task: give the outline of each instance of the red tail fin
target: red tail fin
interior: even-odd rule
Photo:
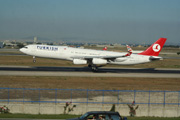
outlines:
[[[132,52],[132,50],[130,46],[128,45],[126,45],[128,52]]]
[[[128,53],[124,56],[131,56],[132,52],[132,50],[130,46],[129,45],[125,45],[127,46]]]
[[[138,54],[141,55],[154,56],[158,56],[161,50],[167,39],[168,38],[161,38],[158,40],[147,49],[144,51]]]
[[[107,46],[106,45],[103,49],[103,50],[107,50]]]

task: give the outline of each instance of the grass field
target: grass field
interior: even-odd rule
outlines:
[[[0,114],[0,118],[22,118],[37,119],[65,119],[76,118],[80,116],[81,115],[61,115],[63,114],[57,115],[40,115],[42,114],[37,115],[25,114]]]
[[[110,77],[104,78],[106,77],[45,77],[21,76],[1,76],[0,79],[0,87],[13,88],[50,88],[55,89],[53,88],[64,89],[88,89],[107,90],[162,90],[179,91],[180,89],[180,85],[179,78],[170,78],[172,79],[166,78],[126,78]]]
[[[81,115],[61,115],[63,114],[57,115],[38,115],[22,114],[0,114],[0,118],[22,118],[37,119],[65,119],[76,118],[80,116]],[[180,119],[179,117],[175,118],[170,118],[154,117],[128,117],[127,116],[128,120],[180,120]]]

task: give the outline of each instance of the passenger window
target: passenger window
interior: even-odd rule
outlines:
[[[105,120],[109,120],[109,116],[107,114],[105,117]]]
[[[87,120],[97,120],[97,116],[95,115],[89,115],[87,118]]]
[[[98,115],[98,120],[105,120],[106,116],[102,114]]]
[[[87,118],[87,120],[91,120],[93,116],[94,115],[89,115]]]
[[[110,116],[109,120],[120,120],[120,117],[117,115],[110,115]]]

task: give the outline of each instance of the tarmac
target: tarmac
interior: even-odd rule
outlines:
[[[87,67],[42,67],[38,66],[34,67],[30,66],[0,66],[0,75],[3,76],[70,76],[89,77],[137,77],[156,78],[180,78],[180,69],[176,69],[160,68],[116,68],[110,67],[112,68],[103,67],[98,69],[98,72],[93,72]]]

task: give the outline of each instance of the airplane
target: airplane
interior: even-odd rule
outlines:
[[[103,50],[107,50],[107,46],[106,45],[103,49]]]
[[[66,46],[62,46],[44,45],[28,45],[20,49],[20,51],[28,55],[34,56],[33,57],[33,62],[37,62],[36,61],[35,57],[40,57],[57,59],[68,60],[73,62],[74,64],[79,65],[84,65],[88,64],[88,67],[90,67],[92,71],[98,71],[98,67],[108,64],[126,65],[130,65],[146,63],[156,60],[162,60],[163,58],[158,56],[165,43],[167,39],[165,38],[159,38],[157,41],[144,51],[140,53],[136,54],[133,54],[131,49],[127,52],[129,53],[121,52],[116,52],[104,50],[94,50],[90,49],[74,48]]]

